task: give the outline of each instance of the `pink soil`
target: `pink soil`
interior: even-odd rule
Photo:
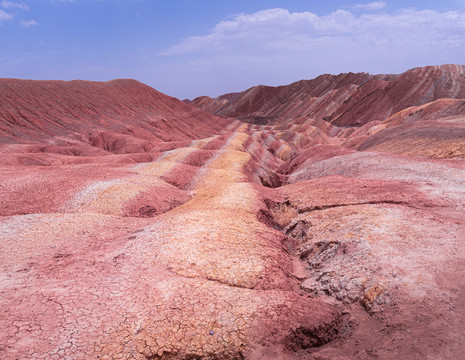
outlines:
[[[130,79],[103,83],[0,80],[0,304],[0,359],[457,359],[462,358],[465,314],[465,246],[465,161],[463,155],[463,83],[463,66],[417,68],[400,75],[340,74],[275,88],[261,86],[215,99],[201,98],[186,104]],[[211,114],[190,105],[196,105],[217,114]],[[236,115],[246,122],[223,116]]]

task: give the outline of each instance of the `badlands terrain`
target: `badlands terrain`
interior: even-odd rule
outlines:
[[[133,80],[116,80],[107,82],[0,80],[0,359],[360,359],[461,359],[465,351],[465,103],[465,66],[449,65],[412,69],[400,75],[343,74],[322,76],[279,87],[257,86],[240,93],[180,101]]]

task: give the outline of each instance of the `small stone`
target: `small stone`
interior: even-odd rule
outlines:
[[[305,290],[311,291],[316,290],[317,286],[318,288],[318,283],[313,280],[313,279],[310,278],[301,283],[301,288]]]
[[[214,335],[214,331],[210,331],[209,333],[210,335]]]

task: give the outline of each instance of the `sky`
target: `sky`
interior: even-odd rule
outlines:
[[[453,63],[465,65],[465,0],[388,0],[382,1],[344,0],[266,0],[57,0],[0,0],[0,77],[68,80],[77,79],[103,81],[119,78],[133,78],[169,95],[182,99],[206,95],[214,97],[225,93],[239,91],[261,84],[274,86],[287,84],[303,79],[310,79],[324,73],[338,74],[344,72],[401,73],[413,67]]]

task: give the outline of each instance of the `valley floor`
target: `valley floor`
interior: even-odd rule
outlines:
[[[84,157],[48,154],[49,166],[3,164],[0,174],[0,304],[0,359],[420,359],[459,359],[464,352],[465,292],[465,161],[344,150],[336,145],[314,145],[310,157],[290,171],[277,171],[292,150],[281,134],[271,127],[245,124],[235,120],[222,133],[159,153],[151,162],[129,161],[127,155]],[[322,151],[333,156],[317,157]]]

